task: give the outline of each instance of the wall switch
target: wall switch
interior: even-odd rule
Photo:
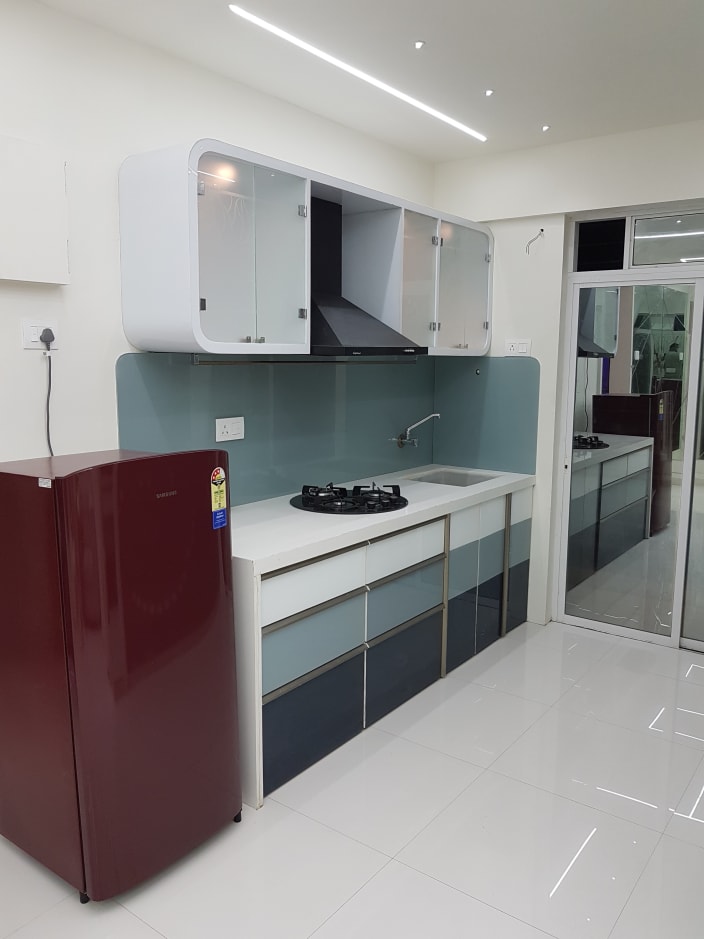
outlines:
[[[531,353],[532,340],[507,340],[505,344],[505,356],[529,356]]]
[[[34,349],[40,351],[45,351],[47,346],[40,340],[40,336],[45,328],[50,328],[55,336],[54,341],[50,344],[50,349],[54,350],[58,349],[58,327],[56,321],[41,321],[24,319],[21,324],[22,328],[22,347],[25,349]]]
[[[215,424],[215,438],[216,442],[235,440],[244,438],[244,417],[233,417],[216,419]]]

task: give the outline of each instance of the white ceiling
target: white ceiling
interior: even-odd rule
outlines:
[[[700,0],[476,0],[265,0],[238,0],[244,8],[488,135],[484,144],[345,74],[230,13],[226,0],[42,0],[45,4],[167,52],[400,147],[435,163],[704,118],[704,2]],[[412,48],[416,38],[427,41],[420,53]],[[484,97],[485,88],[495,89],[492,98]],[[552,125],[548,134],[540,131],[543,124]]]

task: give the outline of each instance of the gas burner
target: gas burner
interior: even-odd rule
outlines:
[[[578,434],[573,437],[573,449],[587,450],[608,448],[609,444],[600,439],[597,435],[586,435]]]
[[[374,482],[370,485],[354,486],[351,493],[344,487],[328,484],[324,487],[303,485],[301,494],[293,497],[290,501],[291,506],[308,511],[336,514],[370,514],[401,509],[408,505],[408,500],[401,496],[399,485],[379,486]]]

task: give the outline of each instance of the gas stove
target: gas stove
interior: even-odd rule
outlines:
[[[291,498],[290,503],[293,507],[307,511],[332,514],[372,514],[397,510],[408,506],[408,500],[400,494],[399,485],[378,486],[374,482],[370,485],[354,486],[351,490],[329,483],[324,487],[304,485],[300,494]]]
[[[609,444],[605,442],[595,435],[585,435],[579,434],[573,437],[573,449],[583,450],[588,449],[599,449],[608,448]]]

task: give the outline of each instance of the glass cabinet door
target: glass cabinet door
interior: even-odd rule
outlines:
[[[447,348],[459,348],[482,353],[485,348],[487,334],[484,325],[488,318],[489,282],[490,263],[487,259],[489,251],[489,238],[484,232],[443,221],[440,227],[441,239],[439,281],[438,318],[441,325],[437,344]]]
[[[431,347],[438,343],[438,333],[431,328],[435,324],[436,314],[436,290],[437,246],[432,242],[438,233],[438,219],[407,210],[404,214],[402,325],[401,333],[419,345]]]
[[[206,153],[200,159],[198,169],[198,251],[201,328],[208,339],[221,342],[245,342],[247,336],[256,337],[254,202],[254,169],[251,165],[213,153]]]
[[[306,319],[299,316],[299,311],[308,307],[306,292],[306,219],[299,212],[299,206],[306,204],[306,180],[264,167],[254,168],[255,218],[256,282],[257,342],[265,343],[303,344],[306,340]]]

